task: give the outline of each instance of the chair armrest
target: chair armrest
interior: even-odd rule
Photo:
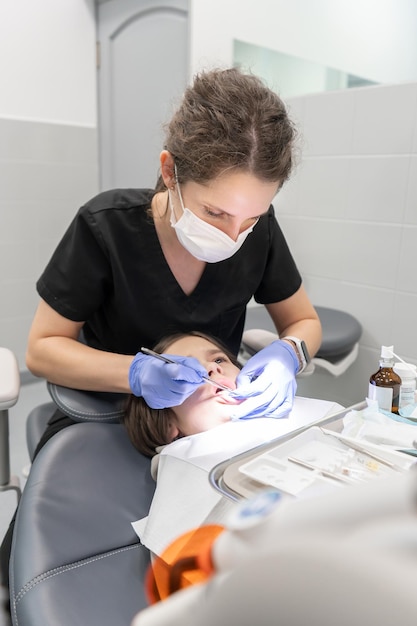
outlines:
[[[0,410],[5,410],[15,405],[19,396],[20,386],[20,375],[17,360],[13,352],[6,348],[0,347]]]

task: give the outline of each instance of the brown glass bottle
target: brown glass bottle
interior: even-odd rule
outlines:
[[[379,408],[398,414],[399,410],[400,387],[402,382],[400,376],[393,370],[394,362],[393,347],[388,347],[382,346],[381,352],[380,365],[379,369],[370,377],[368,395],[369,399],[377,400]]]

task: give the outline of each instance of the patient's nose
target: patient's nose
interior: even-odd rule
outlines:
[[[222,372],[221,364],[214,362],[212,362],[208,364],[208,368],[207,368],[209,376],[210,377],[216,374],[221,374]]]

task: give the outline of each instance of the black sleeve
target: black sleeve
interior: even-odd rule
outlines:
[[[262,304],[268,304],[284,300],[293,295],[298,290],[302,283],[302,279],[284,236],[275,216],[273,207],[271,207],[268,216],[269,246],[267,260],[262,280],[254,296],[255,301]]]
[[[103,242],[93,216],[84,209],[80,209],[54,252],[52,257],[36,285],[39,295],[57,312],[70,320],[80,322],[89,319],[102,303],[111,284],[111,268]]]

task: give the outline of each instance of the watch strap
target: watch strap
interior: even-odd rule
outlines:
[[[299,368],[297,374],[303,372],[311,361],[306,345],[304,341],[296,337],[292,336],[286,336],[281,338],[282,340],[286,340],[292,345],[297,355],[299,363]]]

